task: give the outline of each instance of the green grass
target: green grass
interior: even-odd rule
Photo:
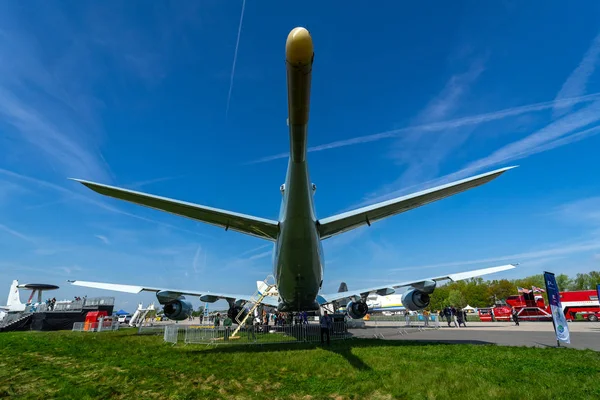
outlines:
[[[210,348],[202,345],[166,345],[160,336],[140,336],[132,329],[113,332],[12,332],[0,334],[0,397],[82,399],[88,398],[157,399],[385,399],[560,399],[600,399],[600,353],[570,349],[435,344],[369,339],[332,342],[331,347],[300,344],[284,344],[257,346],[234,345]]]

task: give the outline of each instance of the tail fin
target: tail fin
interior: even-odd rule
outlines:
[[[338,293],[343,292],[347,292],[348,290],[347,284],[345,282],[341,282],[338,290]]]
[[[6,305],[8,307],[18,305],[22,305],[20,298],[18,287],[18,280],[13,280],[8,297]]]

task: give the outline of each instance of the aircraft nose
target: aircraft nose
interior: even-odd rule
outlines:
[[[311,36],[307,29],[303,27],[295,27],[289,34],[286,43],[286,60],[292,64],[309,64],[312,62],[313,54],[313,44]]]

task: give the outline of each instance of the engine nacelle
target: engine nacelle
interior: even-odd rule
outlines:
[[[183,320],[187,319],[191,315],[193,311],[193,307],[191,303],[185,300],[177,299],[164,304],[164,315],[172,320]]]
[[[236,318],[241,311],[243,311],[243,312],[240,316],[240,321],[242,321],[248,313],[248,312],[249,311],[242,306],[238,305],[234,305],[228,309],[227,314],[230,319],[234,322],[237,322]]]
[[[368,305],[363,301],[353,302],[355,301],[351,301],[347,304],[346,309],[346,311],[349,316],[354,319],[362,319],[368,312]]]
[[[406,309],[411,311],[415,311],[426,308],[430,303],[430,298],[429,294],[419,291],[415,289],[411,289],[402,295],[402,303]]]

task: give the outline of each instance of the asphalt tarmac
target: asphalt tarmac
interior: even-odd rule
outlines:
[[[552,322],[522,322],[517,326],[511,322],[467,322],[467,327],[448,327],[446,322],[438,329],[419,330],[413,327],[407,328],[404,322],[383,322],[367,321],[364,329],[351,329],[352,334],[356,337],[378,337],[382,339],[393,340],[426,341],[450,343],[479,344],[494,344],[506,346],[522,346],[557,347],[557,343]],[[583,349],[589,349],[600,351],[600,322],[569,322],[570,338],[571,344],[560,342],[560,347]]]

